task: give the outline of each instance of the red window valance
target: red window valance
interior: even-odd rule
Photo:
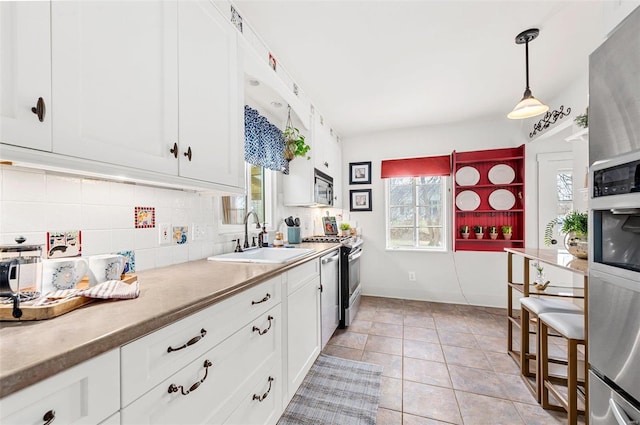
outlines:
[[[445,155],[441,156],[437,156],[417,158],[412,158],[392,160],[383,160],[381,167],[381,178],[408,177],[431,176],[449,176],[451,173],[451,160],[450,155]]]

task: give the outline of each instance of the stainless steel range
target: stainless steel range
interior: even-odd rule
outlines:
[[[362,292],[360,284],[360,257],[362,253],[363,240],[358,238],[350,237],[333,236],[315,236],[303,238],[302,242],[312,242],[341,243],[340,256],[340,289],[339,293],[340,304],[339,308],[340,314],[339,328],[344,328],[350,325],[356,316],[359,307]]]

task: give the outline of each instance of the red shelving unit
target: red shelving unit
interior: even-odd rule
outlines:
[[[524,182],[525,172],[525,145],[518,147],[465,152],[453,152],[454,202],[454,251],[503,251],[504,247],[519,248],[524,247],[525,231],[525,186]],[[515,196],[515,204],[510,210],[496,210],[489,204],[489,197],[496,189],[506,189]],[[515,171],[515,177],[512,182],[503,184],[495,184],[490,181],[488,175],[491,168],[499,164],[509,165]],[[471,211],[461,210],[456,204],[456,200],[459,194],[467,189],[476,193],[480,199],[479,207]],[[462,168],[467,166],[475,168],[480,176],[479,182],[472,185],[460,185],[456,180],[456,173]],[[504,224],[512,226],[512,238],[508,240],[504,239],[501,228]],[[463,239],[459,230],[462,225],[469,225],[472,231],[468,239]],[[477,239],[472,227],[477,225],[485,227],[485,232],[482,239]],[[489,226],[498,226],[498,239],[491,240],[488,231]]]

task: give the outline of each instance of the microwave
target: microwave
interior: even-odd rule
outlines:
[[[333,178],[317,169],[314,169],[314,189],[315,203],[320,205],[333,206],[334,201],[333,188]]]

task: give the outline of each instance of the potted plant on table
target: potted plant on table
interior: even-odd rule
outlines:
[[[462,236],[463,239],[468,239],[469,237],[470,227],[467,225],[462,225],[460,228],[460,232]]]
[[[477,226],[474,226],[474,234],[475,232],[476,239],[482,239],[484,235],[484,227],[479,225],[475,225]]]
[[[564,241],[565,249],[576,258],[587,259],[588,255],[588,214],[575,211],[571,211],[563,217],[559,217],[552,220],[548,223],[545,229],[544,240],[545,245],[549,246],[556,243],[553,238],[553,231],[556,225],[561,225],[560,232],[565,234]]]
[[[344,222],[340,224],[340,228],[342,231],[342,236],[347,236],[349,235],[349,231],[351,228],[350,224],[345,222]]]
[[[488,227],[489,235],[491,240],[496,240],[498,236],[498,230],[496,226],[490,226]]]
[[[505,240],[510,240],[512,236],[512,226],[508,225],[503,225],[505,226],[501,226],[502,233]]]

